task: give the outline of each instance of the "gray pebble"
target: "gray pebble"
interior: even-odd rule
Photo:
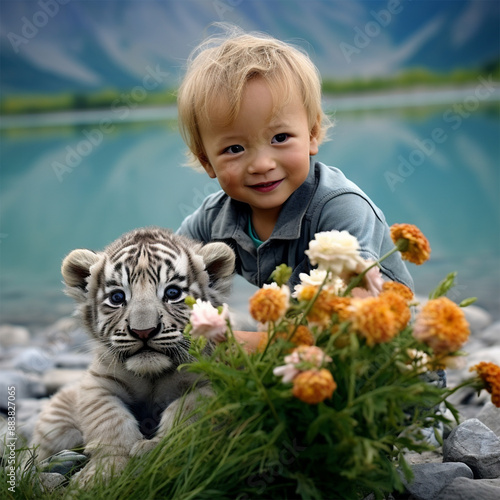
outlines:
[[[476,418],[472,418],[464,422],[455,428],[444,442],[443,447],[443,462],[462,462],[468,465],[473,472],[475,477],[480,479],[500,477],[500,440],[492,431]]]

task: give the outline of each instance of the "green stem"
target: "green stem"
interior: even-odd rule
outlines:
[[[331,271],[328,269],[326,272],[326,276],[313,297],[309,302],[303,312],[303,317],[307,317],[313,306],[320,294],[328,280]]]
[[[233,342],[235,343],[240,354],[244,359],[246,364],[260,389],[262,393],[264,398],[269,406],[272,413],[274,417],[278,424],[281,424],[281,421],[277,413],[265,387],[262,382],[261,378],[256,374],[255,368],[253,364],[249,358],[246,352],[241,345],[236,339],[229,321],[228,322],[228,330]]]
[[[374,262],[361,273],[351,280],[348,286],[344,292],[343,292],[342,296],[348,296],[352,289],[359,285],[362,281],[369,270],[376,266],[379,266],[380,263],[393,254],[398,251],[404,251],[408,246],[408,240],[401,238],[396,242],[395,247]]]
[[[446,395],[445,395],[441,398],[437,404],[440,404],[445,401],[448,397],[452,395],[456,392],[464,387],[470,386],[475,384],[473,384],[477,377],[473,377],[468,379],[467,379],[452,389],[447,389],[446,391]],[[477,388],[480,389],[485,388],[481,386]]]
[[[268,329],[267,333],[268,337],[268,340],[264,349],[258,361],[262,361],[266,353],[269,346],[272,342],[277,333],[277,329],[273,321],[270,321],[268,325]],[[272,332],[270,337],[269,334],[270,332]]]

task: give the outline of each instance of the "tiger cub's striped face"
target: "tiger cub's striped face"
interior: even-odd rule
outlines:
[[[140,376],[153,376],[174,369],[180,364],[190,360],[188,339],[182,333],[189,319],[189,309],[184,300],[188,295],[210,301],[216,306],[222,303],[223,293],[227,291],[234,267],[234,254],[228,246],[222,243],[212,243],[204,246],[161,229],[141,229],[127,234],[100,253],[96,253],[86,250],[75,250],[64,260],[62,271],[69,292],[80,304],[79,311],[88,330],[106,348],[106,355],[112,356],[113,362],[122,363],[126,369]]]

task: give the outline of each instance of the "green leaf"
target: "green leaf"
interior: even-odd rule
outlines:
[[[440,446],[443,446],[443,439],[442,435],[439,431],[437,427],[435,427],[433,428],[434,432],[434,435],[436,439]]]
[[[453,404],[451,403],[446,399],[445,398],[444,403],[446,407],[452,414],[457,424],[460,422],[460,416],[459,411],[455,408]]]
[[[455,279],[457,275],[457,272],[452,272],[447,275],[429,295],[429,299],[435,299],[445,295],[455,284]]]
[[[477,301],[477,297],[471,297],[469,298],[462,300],[459,305],[461,307],[466,307],[476,302]]]

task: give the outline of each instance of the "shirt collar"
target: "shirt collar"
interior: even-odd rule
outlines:
[[[295,191],[290,196],[286,201],[283,206],[274,230],[270,239],[296,239],[300,237],[302,224],[304,216],[312,199],[316,186],[315,163],[311,156],[309,173],[303,184]],[[241,241],[242,237],[250,238],[245,231],[248,223],[249,210],[248,205],[231,199],[227,197],[219,213],[213,223],[212,234],[212,239],[235,239]]]

